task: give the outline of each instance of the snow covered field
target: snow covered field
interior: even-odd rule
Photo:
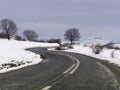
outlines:
[[[17,69],[28,66],[29,65],[33,65],[38,63],[42,61],[43,60],[39,57],[41,56],[29,51],[25,51],[24,49],[32,47],[47,47],[58,46],[58,44],[42,43],[30,42],[26,41],[22,41],[10,40],[0,39],[0,73],[2,73]]]
[[[101,40],[96,40],[98,39],[94,40],[90,40],[82,42],[81,45],[76,45],[72,46],[75,48],[73,49],[65,50],[68,51],[82,54],[96,58],[103,60],[106,60],[110,62],[111,63],[113,63],[120,66],[120,50],[119,47],[120,49],[120,44],[111,44],[112,46],[112,48],[105,47],[102,48],[99,54],[95,54],[93,50],[94,50],[94,48],[96,45],[103,46],[108,44],[109,46],[110,47],[109,43],[110,43],[112,42]],[[113,49],[116,48],[118,49]]]

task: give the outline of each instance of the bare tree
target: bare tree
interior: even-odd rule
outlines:
[[[0,27],[3,31],[3,33],[5,33],[7,37],[8,40],[12,39],[10,38],[12,37],[16,34],[17,30],[17,27],[15,23],[13,23],[15,22],[10,19],[2,19],[0,23]]]
[[[52,38],[48,40],[48,43],[59,43],[57,44],[61,45],[61,39],[57,38],[59,39]]]
[[[71,28],[71,29],[66,30],[64,36],[65,39],[71,42],[71,45],[74,44],[74,41],[78,41],[80,39],[80,35],[79,30],[75,28]]]
[[[25,30],[23,33],[23,34],[29,41],[33,41],[37,39],[38,37],[38,35],[35,31],[31,30]]]

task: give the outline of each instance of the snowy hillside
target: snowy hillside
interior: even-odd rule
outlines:
[[[87,39],[81,42],[81,44],[85,46],[91,47],[97,45],[104,45],[110,43],[110,41],[108,41],[100,39]]]
[[[102,40],[100,39],[93,39],[85,41],[84,41],[80,44],[82,45],[74,45],[74,49],[68,50],[67,51],[78,53],[83,54],[89,56],[93,56],[91,57],[97,58],[102,60],[106,60],[112,63],[116,64],[120,66],[120,44],[110,43],[112,42]]]
[[[6,72],[12,70],[21,68],[29,65],[33,65],[38,63],[41,62],[42,59],[39,57],[41,56],[29,51],[25,51],[24,49],[32,47],[46,47],[57,46],[58,44],[43,43],[39,43],[24,41],[17,41],[13,40],[7,41],[9,40],[0,39],[0,73]]]

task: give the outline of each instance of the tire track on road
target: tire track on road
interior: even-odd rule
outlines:
[[[40,90],[48,90],[56,84],[60,82],[62,80],[67,76],[73,74],[78,68],[80,64],[80,61],[76,58],[72,56],[65,54],[60,53],[56,53],[52,52],[54,54],[66,56],[69,58],[71,58],[69,59],[73,61],[73,64],[66,70],[60,75],[58,76],[54,79],[50,81],[49,81],[42,86],[44,87]]]

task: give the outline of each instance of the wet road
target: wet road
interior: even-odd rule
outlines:
[[[118,87],[119,87],[119,83],[118,83],[116,75],[108,68],[104,65],[98,60],[93,58],[78,54],[72,53],[59,52],[45,51],[40,49],[42,48],[35,48],[30,50],[38,54],[42,54],[45,55],[46,58],[39,64],[32,66],[28,67],[18,70],[3,74],[0,75],[0,90],[120,90]]]

